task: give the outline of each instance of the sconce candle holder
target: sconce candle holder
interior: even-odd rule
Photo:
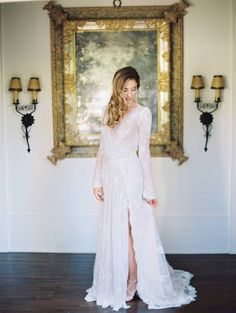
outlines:
[[[206,138],[204,150],[207,151],[208,149],[207,147],[209,138],[211,135],[212,126],[213,120],[213,114],[218,108],[221,101],[221,89],[224,89],[224,80],[222,75],[214,75],[213,78],[212,82],[211,89],[215,89],[215,98],[214,102],[210,103],[202,103],[201,101],[200,94],[200,90],[204,88],[203,80],[201,75],[194,75],[192,79],[192,83],[191,88],[195,90],[195,98],[194,102],[196,103],[197,107],[198,110],[202,113],[200,116],[200,122],[202,123],[204,132]]]
[[[35,77],[31,77],[29,83],[28,88],[27,90],[32,92],[32,103],[28,105],[20,105],[18,94],[18,93],[22,91],[22,89],[21,82],[19,77],[12,77],[11,80],[10,84],[9,91],[13,92],[13,103],[17,112],[22,115],[21,121],[22,123],[22,128],[27,144],[27,151],[29,152],[31,151],[29,143],[29,135],[30,129],[34,122],[34,116],[32,115],[36,110],[36,106],[38,103],[37,96],[37,92],[41,91],[39,82],[39,78]],[[27,111],[27,114],[22,112]]]

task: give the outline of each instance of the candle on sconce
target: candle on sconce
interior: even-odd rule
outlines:
[[[38,103],[37,98],[37,92],[41,90],[39,82],[39,78],[37,77],[31,77],[29,82],[28,89],[26,90],[31,91],[32,91],[32,102],[33,104],[37,104]]]
[[[194,75],[192,79],[191,89],[194,89],[195,91],[195,102],[200,102],[200,89],[203,89],[204,87],[203,80],[201,75]]]
[[[13,103],[14,105],[19,104],[18,92],[21,92],[22,90],[21,82],[19,77],[12,77],[10,83],[9,89],[8,90],[13,92]]]
[[[216,102],[220,102],[221,100],[221,89],[224,89],[224,79],[222,75],[214,75],[212,81],[211,89],[215,89],[215,100]]]
[[[14,105],[18,103],[19,103],[18,92],[19,91],[15,90],[13,92],[13,103]]]

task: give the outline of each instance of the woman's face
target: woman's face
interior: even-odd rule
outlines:
[[[136,101],[136,97],[138,89],[137,86],[137,82],[133,79],[127,79],[125,83],[122,92],[122,96],[124,101],[128,106],[132,106]]]

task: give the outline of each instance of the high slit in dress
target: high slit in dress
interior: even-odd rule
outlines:
[[[149,143],[151,130],[152,117],[151,110],[147,107],[138,104],[112,129],[101,123],[101,138],[97,156],[93,179],[93,187],[103,187],[104,197],[99,218],[98,240],[93,272],[93,282],[91,287],[87,289],[86,302],[94,301],[103,308],[110,306],[116,311],[122,308],[131,308],[126,302],[126,296],[128,272],[128,225],[130,221],[137,268],[137,293],[141,300],[147,304],[149,309],[161,309],[171,307],[177,307],[195,300],[196,296],[196,289],[190,285],[190,279],[194,276],[190,273],[182,270],[174,270],[166,260],[153,212],[153,208],[147,203],[146,199],[152,199],[156,197],[153,186]]]

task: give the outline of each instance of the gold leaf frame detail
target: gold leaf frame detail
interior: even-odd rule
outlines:
[[[55,160],[62,159],[66,157],[92,157],[96,156],[98,146],[90,142],[84,138],[77,143],[70,142],[70,134],[67,140],[66,127],[66,119],[70,110],[75,108],[68,106],[65,101],[68,91],[75,95],[76,91],[75,78],[66,72],[65,64],[69,64],[73,67],[73,60],[71,61],[71,54],[66,52],[66,45],[71,44],[71,38],[79,28],[84,28],[87,22],[96,22],[99,27],[105,27],[119,30],[123,24],[132,29],[137,21],[145,21],[147,27],[151,28],[156,27],[163,36],[162,40],[167,40],[169,48],[162,56],[168,63],[170,68],[166,78],[164,73],[158,76],[161,83],[159,88],[169,89],[168,96],[168,100],[163,111],[169,115],[169,119],[167,123],[162,125],[162,136],[157,134],[152,134],[151,139],[151,156],[170,156],[173,160],[177,159],[181,165],[188,158],[184,156],[183,141],[183,17],[187,13],[185,9],[189,6],[186,1],[180,0],[179,2],[168,6],[145,6],[123,7],[116,8],[112,7],[92,7],[64,8],[60,5],[56,5],[54,1],[51,1],[43,8],[49,11],[51,36],[52,89],[53,115],[54,142],[53,155],[48,159]],[[58,150],[60,151],[63,145],[63,152],[58,156]]]

